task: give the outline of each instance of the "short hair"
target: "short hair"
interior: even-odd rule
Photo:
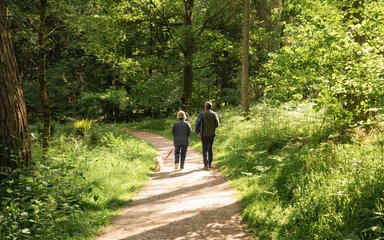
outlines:
[[[186,114],[184,111],[180,110],[177,114],[177,118],[180,119],[187,119]]]
[[[212,107],[212,103],[210,102],[206,102],[205,105],[206,110],[207,109],[211,109]]]

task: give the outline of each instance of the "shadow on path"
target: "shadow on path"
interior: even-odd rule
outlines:
[[[107,227],[96,240],[151,240],[160,239],[187,240],[202,239],[212,240],[221,239],[239,239],[246,240],[251,238],[246,235],[240,214],[241,210],[232,190],[223,176],[217,170],[204,171],[200,154],[189,148],[184,171],[174,171],[173,158],[172,154],[165,163],[161,172],[151,174],[151,180],[128,205],[114,221],[111,226]],[[164,158],[173,146],[172,141],[150,133],[133,130],[129,130],[134,135],[148,142],[155,147],[159,154]]]
[[[202,211],[191,217],[186,218],[168,223],[165,225],[152,229],[151,230],[128,237],[120,238],[122,240],[162,239],[176,239],[180,240],[201,239],[214,240],[218,239],[223,240],[241,240],[246,239],[245,234],[238,231],[236,224],[241,220],[236,210],[238,210],[234,203],[227,206],[222,207],[211,210]],[[174,234],[169,235],[170,231]],[[173,230],[177,227],[177,231]]]

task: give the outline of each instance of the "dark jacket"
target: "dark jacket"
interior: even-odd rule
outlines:
[[[174,145],[189,145],[189,137],[191,134],[192,130],[191,126],[187,121],[183,120],[178,120],[178,121],[174,123],[172,129],[172,133],[174,140]]]
[[[210,110],[209,110],[201,113],[202,129],[202,136],[215,136],[215,131],[216,129],[219,125],[219,120],[218,116],[214,111]]]

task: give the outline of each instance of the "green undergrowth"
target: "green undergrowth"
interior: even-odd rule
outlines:
[[[259,239],[380,239],[384,236],[384,137],[382,129],[379,125],[367,131],[359,128],[351,129],[340,135],[335,127],[333,121],[324,117],[322,113],[313,112],[311,104],[289,104],[276,108],[261,104],[251,108],[250,117],[245,120],[239,109],[227,109],[218,111],[221,122],[214,145],[214,162],[237,190],[243,206],[243,215],[250,233]],[[158,120],[154,121],[149,119],[134,125],[134,127],[154,132],[171,138],[170,131],[173,119]],[[201,148],[194,135],[191,138],[193,147]],[[192,128],[196,119],[191,117]]]
[[[234,187],[239,191],[244,207],[244,217],[248,224],[250,232],[262,239],[377,239],[384,236],[384,137],[380,129],[373,129],[369,134],[362,129],[353,129],[341,137],[334,128],[332,121],[323,117],[321,113],[314,113],[310,105],[288,105],[278,108],[272,108],[265,105],[259,105],[252,108],[249,121],[242,118],[239,110],[225,111],[221,113],[222,123],[216,143],[217,161],[222,172],[230,178]]]
[[[152,159],[155,155],[155,151],[148,144],[134,138],[124,131],[122,125],[113,124],[105,125],[94,124],[87,126],[87,131],[83,131],[79,134],[79,125],[69,124],[62,125],[54,124],[54,134],[50,149],[44,158],[41,153],[39,127],[32,133],[33,139],[33,166],[27,169],[19,170],[12,173],[1,184],[0,239],[91,239],[98,231],[111,222],[121,208],[127,204],[148,179],[148,175],[152,166]]]

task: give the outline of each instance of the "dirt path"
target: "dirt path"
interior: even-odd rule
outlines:
[[[241,222],[240,208],[232,190],[224,178],[214,169],[204,172],[201,155],[189,148],[184,171],[174,171],[174,159],[173,154],[165,161],[163,171],[152,174],[150,181],[114,222],[111,226],[105,229],[96,239],[101,240],[155,240],[160,239],[187,240],[204,239],[209,240],[226,239],[240,240],[252,239],[245,234],[244,227]],[[136,136],[148,142],[155,147],[158,152],[164,159],[169,151],[173,147],[173,143],[165,138],[144,132],[129,130]]]

